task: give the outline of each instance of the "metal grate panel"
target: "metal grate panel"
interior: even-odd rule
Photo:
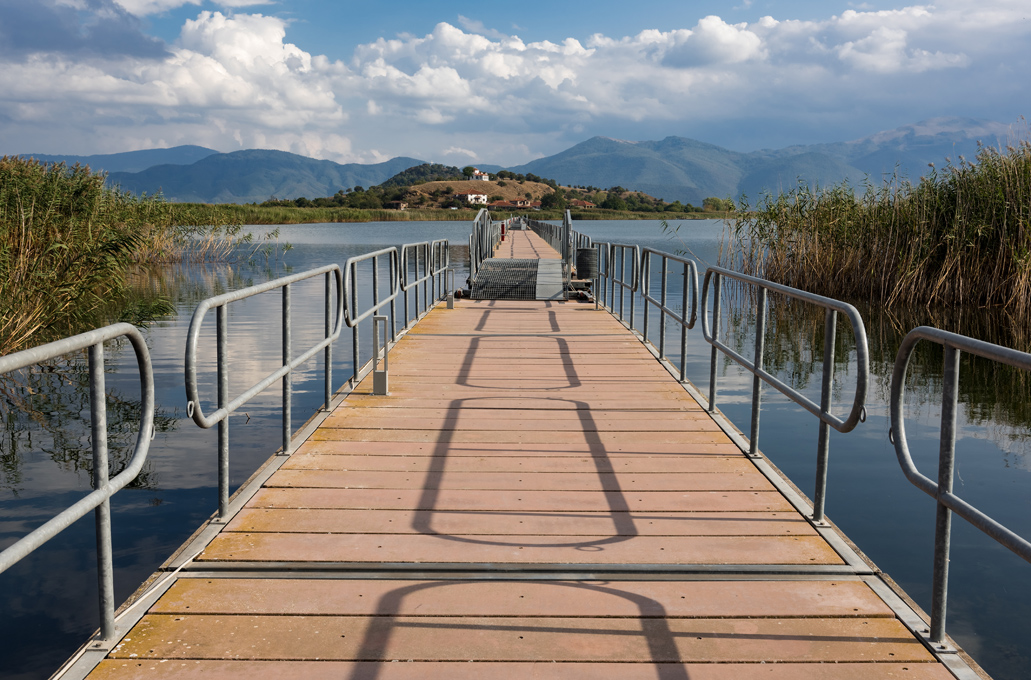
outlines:
[[[488,300],[537,300],[537,285],[538,259],[506,259],[490,258],[484,260],[471,287],[471,299]]]

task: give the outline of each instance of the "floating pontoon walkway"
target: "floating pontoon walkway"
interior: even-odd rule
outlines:
[[[885,678],[942,679],[953,677],[908,628],[923,624],[833,529],[815,529],[798,510],[806,502],[763,461],[751,461],[634,336],[610,314],[576,303],[461,300],[453,311],[439,306],[400,340],[390,354],[390,395],[372,396],[370,377],[250,496],[227,526],[204,529],[211,541],[193,558],[189,549],[171,563],[161,599],[140,601],[142,617],[90,678],[276,678],[633,680],[651,678],[704,680]]]

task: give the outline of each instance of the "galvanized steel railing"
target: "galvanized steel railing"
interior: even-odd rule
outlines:
[[[1026,353],[930,327],[922,326],[909,332],[903,341],[897,354],[892,377],[890,409],[891,426],[890,434],[901,468],[909,481],[937,501],[930,640],[933,644],[943,645],[945,638],[949,559],[951,535],[951,513],[955,513],[1026,561],[1031,562],[1031,543],[954,494],[953,489],[960,357],[962,351],[1031,372],[1031,354]],[[919,340],[926,340],[943,345],[945,351],[940,442],[937,483],[924,475],[916,468],[909,451],[905,428],[903,396],[908,363]]]
[[[154,413],[155,399],[153,371],[147,346],[140,331],[130,324],[119,323],[0,358],[0,375],[87,348],[90,380],[91,435],[93,453],[93,485],[94,491],[0,552],[0,574],[30,554],[90,511],[95,510],[100,614],[101,623],[100,634],[102,641],[111,642],[115,635],[114,609],[115,605],[112,550],[110,498],[135,478],[143,467],[154,432]],[[123,471],[109,479],[105,382],[103,342],[120,337],[127,337],[134,349],[140,374],[141,390],[141,415],[137,440],[130,462]]]
[[[868,346],[864,323],[858,311],[849,304],[719,267],[709,267],[705,274],[701,303],[703,310],[707,309],[711,281],[713,291],[712,308],[713,319],[711,328],[707,314],[703,315],[703,335],[712,347],[710,373],[709,411],[716,409],[718,352],[722,352],[753,374],[753,383],[749,455],[758,456],[759,421],[762,382],[767,383],[820,419],[816,481],[813,516],[814,522],[822,522],[824,518],[830,426],[840,432],[849,432],[864,419],[869,370]],[[814,402],[762,368],[765,339],[766,302],[769,290],[825,309],[824,361],[820,405]],[[756,317],[754,355],[751,361],[719,340],[722,281],[724,277],[756,288]],[[838,312],[850,320],[856,343],[857,383],[849,415],[844,420],[830,412],[834,371],[834,353]]]
[[[495,249],[501,241],[501,222],[495,222],[491,219],[489,211],[485,209],[481,209],[474,220],[469,242],[470,272],[470,278],[475,279],[483,260],[493,258]]]
[[[291,413],[291,372],[321,351],[325,351],[325,408],[329,409],[332,393],[332,343],[339,337],[344,317],[345,282],[339,265],[328,265],[323,267],[210,298],[201,302],[197,307],[192,318],[187,339],[185,362],[185,377],[188,414],[198,426],[207,429],[218,423],[219,473],[219,519],[226,519],[229,502],[229,443],[228,416],[234,411],[277,381],[282,380],[283,399],[282,410],[282,454],[288,454],[291,449],[292,434]],[[229,400],[228,333],[228,304],[276,289],[282,290],[282,365],[234,399]],[[325,277],[325,338],[299,356],[294,357],[291,342],[291,307],[290,284],[319,276]],[[197,377],[197,348],[200,330],[206,313],[211,307],[216,309],[217,410],[209,415],[204,414],[200,401]],[[334,278],[337,301],[334,312],[331,300]]]
[[[407,327],[410,320],[417,320],[427,313],[431,305],[431,300],[436,301],[446,293],[446,275],[450,267],[449,243],[446,239],[402,245],[400,251],[401,291],[403,295],[403,327]],[[414,318],[410,311],[410,299],[414,295]],[[420,291],[423,299],[420,311]],[[408,295],[410,291],[414,291],[412,296]]]
[[[601,242],[594,245],[599,249],[599,277],[595,293],[597,303],[608,308],[610,312],[630,327],[634,327],[636,293],[639,289],[641,274],[640,246],[633,244],[609,243]],[[624,314],[627,294],[630,298],[629,309],[630,322],[627,322]],[[618,287],[618,314],[617,312],[616,295]]]
[[[352,328],[353,336],[353,383],[357,384],[361,372],[359,330],[359,323],[374,315],[386,306],[390,304],[389,335],[391,340],[396,339],[395,318],[395,303],[401,289],[400,268],[400,256],[398,248],[391,247],[347,259],[344,268],[344,319],[347,326]],[[363,309],[359,310],[358,289],[358,267],[363,264],[371,265],[372,293],[371,305]],[[385,257],[387,262],[386,275],[390,293],[381,298],[380,281],[382,277],[381,262]],[[373,332],[373,347],[375,352],[375,326]]]
[[[665,347],[665,330],[667,317],[680,325],[680,359],[679,370],[681,383],[686,381],[687,331],[693,328],[697,320],[698,298],[698,278],[696,265],[694,260],[645,247],[641,252],[642,265],[640,286],[643,302],[642,336],[645,342],[652,342],[649,338],[649,306],[655,306],[659,312],[659,339],[657,347],[660,360],[666,360]],[[679,311],[668,306],[670,263],[680,264],[682,268],[682,285],[681,306]],[[659,260],[660,287],[658,299],[651,294],[653,260]]]

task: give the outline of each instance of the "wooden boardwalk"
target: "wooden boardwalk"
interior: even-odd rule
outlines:
[[[176,577],[174,582],[90,677],[101,678],[283,677],[406,680],[444,678],[635,680],[649,678],[707,680],[822,678],[952,678],[892,611],[905,606],[834,532],[814,529],[794,507],[791,489],[748,458],[642,345],[609,314],[579,303],[460,301],[453,311],[438,307],[399,341],[390,354],[390,396],[372,396],[369,377],[246,503],[244,507]]]

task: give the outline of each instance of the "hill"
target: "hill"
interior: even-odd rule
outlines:
[[[82,156],[37,154],[19,154],[25,158],[31,158],[48,163],[65,162],[69,167],[78,164],[88,166],[95,172],[139,172],[156,165],[166,164],[181,165],[190,165],[208,156],[220,153],[216,150],[194,145],[184,145],[169,148],[140,150],[120,153]]]
[[[684,137],[668,137],[659,141],[625,141],[596,136],[560,153],[509,169],[515,172],[549,176],[566,185],[606,187],[620,184],[669,201],[676,200],[700,204],[705,197],[757,196],[764,191],[776,192],[793,188],[800,180],[825,187],[846,180],[856,183],[869,176],[875,182],[897,170],[900,175],[916,180],[932,162],[941,167],[947,159],[974,158],[978,142],[994,146],[1007,144],[1011,134],[1010,127],[998,122],[960,118],[937,118],[883,132],[849,142],[791,146],[780,149],[741,153]]]
[[[182,202],[222,203],[239,203],[262,202],[272,197],[287,198],[329,196],[344,188],[379,184],[405,169],[424,163],[416,159],[399,157],[379,164],[340,164],[326,160],[317,160],[286,152],[269,150],[247,150],[208,156],[190,165],[160,165],[135,173],[109,173],[108,183],[136,193],[154,193],[161,191],[167,199]]]

